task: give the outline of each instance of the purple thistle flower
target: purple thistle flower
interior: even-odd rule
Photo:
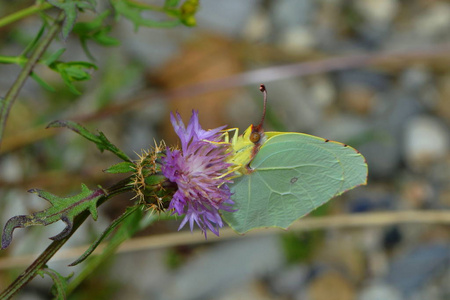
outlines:
[[[166,155],[162,160],[162,171],[165,177],[176,183],[178,188],[170,202],[169,209],[174,209],[174,213],[185,216],[180,225],[180,230],[188,221],[192,232],[194,222],[200,227],[206,236],[207,229],[219,236],[219,229],[223,224],[219,210],[234,211],[230,206],[235,203],[230,199],[231,193],[227,185],[230,181],[231,174],[226,174],[231,164],[226,162],[227,157],[232,153],[228,151],[229,145],[216,143],[221,140],[221,131],[225,126],[210,130],[203,130],[199,124],[197,111],[194,111],[186,129],[179,113],[175,116],[171,113],[171,122],[181,141],[181,150],[171,150],[167,148]]]

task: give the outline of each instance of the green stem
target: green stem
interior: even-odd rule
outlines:
[[[52,242],[42,254],[20,275],[16,279],[9,287],[0,294],[0,299],[5,300],[9,299],[13,296],[24,286],[32,279],[36,276],[38,271],[44,267],[50,259],[65,243],[85,220],[89,216],[89,212],[84,212],[75,218],[73,228],[70,234],[65,238],[61,240]]]
[[[16,279],[9,287],[0,294],[0,299],[5,300],[9,299],[31,280],[36,276],[38,271],[44,267],[51,258],[65,243],[86,219],[90,215],[90,211],[85,211],[74,218],[74,224],[72,230],[68,236],[60,240],[52,242],[42,254],[20,275]],[[97,207],[101,205],[114,196],[130,190],[132,188],[126,183],[130,182],[128,178],[118,182],[114,185],[106,190],[102,190],[105,195],[97,202]]]
[[[61,12],[56,19],[53,25],[49,29],[47,33],[31,55],[26,64],[9,90],[6,95],[2,100],[0,97],[0,143],[1,143],[9,112],[22,87],[35,65],[45,52],[47,48],[50,44],[58,32],[61,26],[61,24],[64,18],[64,14],[65,13]]]
[[[0,54],[0,63],[7,64],[16,64],[20,65],[25,64],[28,59],[26,57],[20,56],[1,56]]]
[[[44,3],[42,4],[37,4],[21,10],[2,18],[0,18],[0,27],[2,27],[9,24],[31,15],[44,10],[51,8],[53,6],[49,3]]]
[[[165,9],[162,7],[157,6],[146,3],[143,3],[136,0],[126,0],[125,2],[134,7],[146,10],[149,10],[161,12],[165,12]]]

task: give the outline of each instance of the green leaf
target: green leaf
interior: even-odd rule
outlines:
[[[180,1],[181,0],[166,0],[165,3],[164,7],[169,8],[173,8],[177,6],[178,6],[178,5]]]
[[[101,152],[105,150],[110,151],[123,160],[132,163],[131,159],[123,152],[110,142],[102,132],[97,135],[90,132],[85,128],[79,124],[75,122],[69,121],[62,121],[56,120],[58,121],[51,122],[46,128],[57,128],[64,127],[70,129],[75,132],[79,134],[85,138],[95,143]]]
[[[55,61],[48,65],[54,71],[58,72],[65,83],[73,93],[79,95],[81,94],[75,87],[72,83],[76,81],[80,81],[87,80],[91,78],[90,72],[86,71],[92,69],[97,69],[97,65],[87,62],[81,62],[83,61],[78,62],[74,61],[75,62],[65,62]]]
[[[304,134],[296,133],[274,133],[266,132],[269,138],[262,146],[250,164],[250,168],[254,170],[251,174],[236,178],[231,186],[232,196],[237,212],[223,212],[224,218],[229,225],[240,234],[255,228],[266,227],[279,227],[285,229],[298,219],[311,212],[331,199],[357,186],[366,184],[367,176],[367,165],[363,156],[356,150],[343,144]]]
[[[180,24],[180,20],[176,19],[167,21],[156,21],[142,17],[140,13],[144,10],[151,10],[149,9],[144,9],[143,6],[138,6],[133,4],[132,1],[124,0],[111,0],[111,3],[113,6],[117,15],[121,15],[129,20],[133,23],[136,31],[140,26],[150,27],[171,28],[176,26]]]
[[[154,214],[149,215],[144,217],[144,210],[140,209],[137,209],[121,222],[116,231],[112,233],[112,236],[100,255],[96,256],[91,256],[86,262],[86,264],[80,274],[72,280],[67,291],[72,291],[86,279],[92,272],[97,267],[108,258],[112,256],[119,246],[137,232],[148,226],[156,221],[161,219],[161,216]]]
[[[47,25],[43,24],[38,32],[38,33],[30,43],[29,43],[20,56],[26,57],[36,46],[37,45],[45,30],[46,26]]]
[[[52,292],[55,297],[55,299],[60,300],[65,300],[66,298],[66,291],[68,286],[68,282],[70,278],[75,274],[73,273],[72,273],[66,277],[63,276],[53,269],[46,268],[37,271],[37,274],[43,277],[46,275],[50,276],[54,283],[53,287],[52,288]]]
[[[48,84],[34,72],[31,72],[30,76],[42,87],[47,90],[51,92],[55,92],[55,89],[51,86]]]
[[[135,164],[134,164],[130,162],[122,162],[111,166],[105,170],[104,171],[104,172],[114,174],[127,173],[136,171],[135,170]]]
[[[84,11],[82,10],[87,9],[95,11],[95,0],[65,0],[61,1],[53,0],[47,0],[50,4],[64,11],[65,17],[63,26],[62,31],[63,38],[66,39],[73,27],[77,19],[78,11]]]
[[[45,226],[61,220],[66,224],[64,230],[57,235],[49,238],[53,240],[60,240],[69,235],[72,229],[74,217],[87,210],[90,212],[95,221],[97,218],[97,201],[102,197],[106,195],[106,192],[101,188],[90,190],[82,183],[82,190],[80,194],[70,197],[65,198],[59,197],[43,190],[33,189],[29,191],[50,202],[52,206],[42,211],[41,211],[28,215],[18,215],[8,220],[3,230],[2,241],[2,249],[8,247],[12,240],[12,236],[14,229],[38,225],[43,225]]]
[[[80,22],[76,24],[73,29],[73,33],[77,34],[84,43],[87,39],[91,39],[103,45],[108,46],[115,46],[120,44],[120,41],[114,38],[107,35],[111,31],[112,27],[108,25],[104,25],[103,23],[107,17],[111,12],[108,10],[100,14],[95,19],[90,22]]]
[[[61,48],[52,54],[47,58],[43,61],[42,62],[46,65],[48,66],[51,65],[56,62],[59,58],[65,51],[66,50],[65,48]]]
[[[92,253],[103,240],[111,234],[118,225],[122,224],[123,221],[138,210],[143,210],[143,205],[137,205],[132,207],[128,207],[125,212],[111,223],[110,225],[84,253],[76,260],[70,264],[68,265],[70,266],[74,266],[82,262],[88,257],[92,254]]]
[[[94,59],[87,46],[87,41],[92,40],[102,45],[107,46],[116,46],[120,44],[120,41],[108,35],[113,27],[106,25],[102,24],[111,12],[108,10],[106,10],[90,22],[80,22],[75,24],[72,32],[78,35],[80,39],[83,49],[88,57],[93,60]]]

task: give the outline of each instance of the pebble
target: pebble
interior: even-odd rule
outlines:
[[[0,174],[0,179],[5,182],[8,183],[12,183],[20,181],[24,176],[24,174],[21,161],[20,160],[19,156],[12,154],[8,154],[10,155],[5,155],[0,161],[0,169],[2,170]]]
[[[240,286],[229,290],[226,294],[220,295],[215,295],[209,299],[224,300],[238,300],[249,299],[268,300],[272,300],[274,299],[269,293],[266,289],[267,287],[260,282],[255,280],[251,282],[244,286]]]
[[[316,6],[315,1],[309,0],[298,1],[296,0],[286,0],[280,1],[273,2],[273,6],[271,7],[272,15],[273,22],[275,27],[279,29],[284,29],[299,25],[304,25],[311,21],[312,21],[314,14]]]
[[[365,259],[364,254],[360,246],[360,238],[359,234],[335,232],[332,239],[328,240],[321,248],[316,251],[320,256],[320,262],[334,267],[347,276],[352,282],[357,283],[362,278],[363,278],[366,272]]]
[[[427,40],[434,40],[440,38],[447,33],[450,28],[450,4],[442,1],[437,1],[434,3],[429,5],[418,14],[415,19],[414,26],[415,31],[419,37],[421,37]]]
[[[365,157],[369,167],[369,174],[370,178],[379,179],[395,176],[401,161],[401,149],[396,137],[393,136],[391,132],[379,130],[376,134],[373,139],[357,147],[358,149]]]
[[[356,114],[361,115],[367,115],[371,113],[373,109],[375,102],[375,97],[374,91],[366,86],[358,85],[352,85],[344,88],[341,92],[341,98],[345,108],[349,111]]]
[[[406,201],[402,203],[408,209],[417,209],[426,208],[431,202],[434,196],[433,188],[427,180],[412,178],[414,179],[405,179],[401,190],[402,199]]]
[[[362,290],[358,296],[357,300],[403,300],[401,293],[393,287],[387,284],[380,282],[375,282],[366,287]]]
[[[238,288],[251,282],[255,277],[267,275],[279,269],[284,263],[283,253],[280,245],[278,236],[273,235],[263,237],[240,239],[236,241],[230,241],[218,244],[206,250],[202,251],[201,255],[192,259],[180,268],[170,281],[170,288],[164,290],[158,299],[162,300],[169,299],[173,300],[180,299],[188,300],[191,299],[210,299],[214,298],[219,294]]]
[[[115,298],[116,299],[124,299],[128,297],[129,291],[133,291],[136,295],[134,299],[157,299],[164,289],[167,284],[172,278],[172,274],[168,269],[166,263],[166,249],[160,249],[162,250],[141,251],[123,254],[116,257],[114,266],[108,271],[108,275],[113,282],[117,282],[126,283],[126,287],[120,289]]]
[[[322,75],[318,75],[316,76],[312,76],[308,78],[307,84],[310,90],[311,96],[315,101],[321,108],[326,108],[331,106],[335,102],[337,93],[334,85],[330,77]]]
[[[450,120],[450,73],[444,75],[439,79],[437,83],[437,87],[438,91],[436,95],[437,101],[435,111],[436,114],[440,117],[447,120]]]
[[[246,23],[243,29],[241,34],[243,39],[250,41],[254,41],[258,42],[267,40],[271,32],[271,26],[270,19],[267,13],[261,9],[257,9],[254,11],[252,11],[249,17],[246,21]]]
[[[296,294],[299,290],[303,289],[307,281],[309,273],[309,269],[307,265],[292,265],[285,268],[278,272],[271,274],[270,278],[270,282],[271,288],[275,294],[280,295],[291,295]]]
[[[404,154],[407,165],[414,170],[424,170],[431,164],[438,163],[444,159],[448,154],[450,143],[448,132],[448,128],[437,119],[431,116],[425,115],[421,115],[411,118],[406,124],[404,136]]]
[[[435,243],[422,244],[412,249],[400,254],[394,257],[390,265],[390,271],[386,278],[387,281],[402,292],[406,296],[411,295],[421,289],[429,281],[443,274],[448,269],[448,265],[450,261],[450,244],[447,242],[433,242]]]
[[[322,115],[322,109],[311,96],[308,88],[302,80],[298,79],[289,79],[276,82],[270,84],[270,99],[269,106],[276,108],[275,114],[278,119],[283,121],[287,131],[306,132],[321,125]]]
[[[301,25],[297,25],[285,30],[280,34],[277,42],[282,49],[288,53],[297,54],[303,51],[310,51],[314,49],[316,45],[316,41],[315,37],[314,32],[311,28]]]
[[[386,38],[391,32],[391,24],[398,11],[398,0],[361,0],[355,2],[355,7],[356,11],[362,18],[360,24],[356,25],[355,31],[359,32],[361,41],[364,46],[374,49],[380,47]]]
[[[223,35],[238,37],[240,36],[249,16],[254,9],[259,6],[260,0],[249,0],[245,1],[237,0],[227,0],[229,1],[222,2],[206,1],[202,2],[199,10],[196,16],[198,26],[195,30],[205,30],[211,32],[216,32]]]
[[[350,281],[337,271],[329,270],[319,275],[314,279],[311,282],[308,289],[308,293],[311,300],[354,300],[356,296],[355,289],[354,285]]]
[[[373,24],[378,24],[384,26],[392,21],[398,11],[399,6],[397,0],[360,0],[355,2],[355,7],[359,14],[360,13],[365,20]]]

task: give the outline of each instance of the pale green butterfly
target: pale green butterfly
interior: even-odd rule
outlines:
[[[237,129],[232,129],[227,132],[225,140],[232,145],[233,153],[229,161],[235,165],[233,170],[237,175],[230,187],[233,194],[232,199],[235,203],[236,212],[224,212],[223,217],[234,230],[240,233],[244,233],[251,229],[263,227],[279,227],[285,229],[298,219],[306,215],[332,198],[358,186],[367,183],[368,168],[364,157],[355,149],[347,145],[326,139],[302,133],[288,132],[264,132],[262,126],[266,112],[267,93],[265,86],[261,84],[260,89],[264,96],[264,110],[261,122],[258,126],[251,125],[240,137],[237,133]],[[235,132],[232,139],[227,138],[229,131]]]

